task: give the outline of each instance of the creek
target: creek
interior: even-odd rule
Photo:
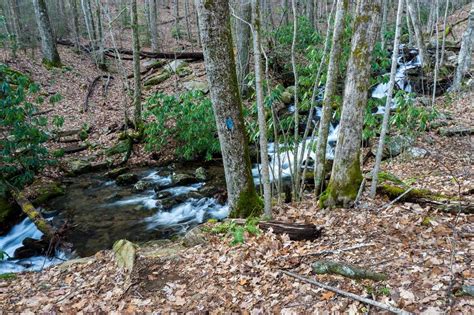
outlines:
[[[120,186],[117,182],[106,177],[104,173],[86,174],[67,180],[68,187],[64,196],[58,197],[46,204],[43,210],[46,216],[58,227],[67,222],[69,226],[66,237],[74,246],[74,253],[70,256],[58,251],[53,259],[39,255],[21,259],[15,258],[15,251],[21,247],[25,239],[40,239],[42,234],[28,218],[24,219],[12,228],[7,235],[0,237],[0,247],[10,258],[0,262],[0,274],[9,272],[36,271],[48,266],[62,262],[75,256],[85,256],[92,255],[100,250],[110,248],[117,239],[127,239],[134,242],[144,242],[149,240],[167,238],[183,233],[190,228],[211,218],[222,219],[228,215],[228,207],[217,199],[218,192],[224,191],[225,183],[222,167],[214,165],[210,169],[210,180],[193,181],[189,183],[174,185],[173,174],[180,173],[193,174],[195,169],[187,167],[151,169],[138,169],[130,172],[137,175],[144,188],[137,191],[132,185]],[[278,151],[275,143],[268,143],[271,179],[275,181],[280,175],[286,179],[290,178],[294,163],[293,152],[284,152],[285,144],[281,144]],[[421,67],[416,50],[401,46],[396,78],[397,88],[412,93],[412,87],[407,78],[407,71]],[[328,160],[333,160],[339,125],[335,121],[331,124],[326,156]],[[308,165],[310,169],[315,158],[315,152],[310,149],[316,140],[309,137],[304,143],[299,143],[299,151],[304,150],[304,156],[309,159]],[[388,83],[380,83],[370,91],[373,98],[385,98],[388,88]],[[260,164],[253,164],[252,173],[256,185],[260,184]],[[321,115],[321,107],[316,107],[312,127],[316,127]],[[382,115],[385,107],[379,106],[374,114]],[[287,110],[290,115],[294,108],[290,105]],[[322,102],[322,93],[319,94],[318,103]],[[397,106],[396,102],[392,102],[392,109]]]

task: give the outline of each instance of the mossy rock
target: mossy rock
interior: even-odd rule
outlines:
[[[446,201],[452,199],[447,196],[442,195],[431,191],[427,189],[413,189],[406,193],[409,188],[385,184],[382,184],[377,187],[378,192],[385,195],[389,197],[389,199],[394,200],[402,195],[404,196],[398,200],[403,201],[411,201],[416,202],[425,199],[440,201]]]
[[[171,73],[169,71],[165,70],[166,71],[163,71],[159,74],[148,79],[144,82],[144,86],[146,87],[153,86],[157,85],[165,81],[171,77]]]
[[[68,174],[73,176],[74,175],[78,175],[86,173],[92,170],[92,166],[91,162],[88,161],[83,159],[75,159],[67,161],[66,169]]]
[[[48,201],[56,197],[61,196],[65,194],[65,189],[61,184],[57,183],[49,183],[40,187],[37,192],[37,197],[32,201],[35,206],[44,204]]]
[[[20,218],[22,213],[20,208],[14,203],[5,196],[0,196],[0,236],[6,234],[10,229]]]
[[[134,184],[138,181],[138,177],[136,174],[126,173],[128,174],[123,174],[117,177],[116,181],[117,185],[122,186],[130,185]]]
[[[294,95],[287,91],[284,91],[281,95],[281,101],[285,104],[291,104]]]
[[[132,243],[127,240],[120,240],[115,242],[113,246],[113,250],[116,263],[119,267],[131,272],[133,269],[136,257],[136,245]]]
[[[112,155],[122,154],[127,152],[129,148],[129,141],[121,141],[112,147],[105,150],[105,154],[108,156],[114,156]]]
[[[121,167],[112,170],[106,173],[105,176],[109,178],[114,179],[123,174],[127,172],[130,169],[127,167]]]
[[[192,74],[194,72],[190,69],[192,68],[186,67],[182,67],[180,68],[175,72],[177,73],[179,77],[184,77]]]

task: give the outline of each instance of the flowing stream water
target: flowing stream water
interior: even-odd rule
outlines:
[[[49,210],[54,210],[50,219],[58,226],[66,221],[71,225],[66,238],[74,244],[75,256],[87,256],[106,248],[110,248],[116,240],[125,238],[131,241],[144,241],[169,237],[180,233],[211,218],[222,219],[228,215],[228,207],[209,196],[198,194],[210,185],[222,188],[225,184],[222,173],[218,175],[219,183],[198,182],[187,185],[173,186],[171,172],[167,170],[148,169],[135,172],[148,188],[140,192],[133,191],[131,187],[118,186],[114,180],[107,179],[103,174],[88,174],[71,179],[65,195],[54,199],[45,207]],[[15,252],[26,238],[40,239],[42,234],[29,219],[25,218],[11,229],[7,235],[0,237],[0,250],[4,251],[8,256],[13,257]],[[37,256],[21,259],[11,258],[0,262],[0,274],[9,272],[36,271],[72,257],[58,251],[55,258]],[[280,175],[285,178],[290,178],[294,163],[293,152],[285,152],[283,143],[278,151],[275,143],[268,143],[271,179],[275,180]],[[397,88],[409,92],[412,88],[406,74],[408,70],[421,66],[416,50],[408,50],[408,54],[401,54],[396,77]],[[326,155],[327,159],[333,159],[336,142],[339,128],[338,124],[331,124]],[[381,83],[371,91],[372,98],[382,98],[386,96],[389,83]],[[309,145],[317,139],[307,138],[305,148],[300,142],[299,151],[304,150],[304,156],[315,160],[315,154]],[[255,164],[252,170],[254,181],[258,186],[260,182],[260,164]],[[165,209],[156,202],[164,196],[173,203]],[[317,107],[313,123],[317,122],[321,116],[321,109]],[[385,108],[381,105],[375,114],[383,114]],[[401,52],[406,51],[405,47],[401,46]],[[398,106],[394,101],[392,108]],[[279,159],[276,152],[280,153]],[[287,109],[291,112],[291,106]]]

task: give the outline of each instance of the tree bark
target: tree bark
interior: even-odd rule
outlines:
[[[455,77],[451,89],[454,91],[458,91],[461,87],[461,82],[469,68],[472,56],[473,45],[474,39],[474,4],[473,2],[469,15],[467,27],[463,35],[460,51],[458,57],[458,65],[456,71]]]
[[[357,2],[356,15],[353,27],[354,31],[352,39],[350,59],[348,63],[342,111],[340,125],[331,177],[328,187],[320,199],[320,204],[325,207],[340,206],[351,206],[356,197],[362,178],[360,163],[360,152],[364,114],[368,95],[372,53],[380,25],[381,9],[381,0],[372,1],[362,0]]]
[[[403,9],[403,4],[404,0],[398,0],[398,5],[396,21],[395,37],[394,41],[392,57],[392,61],[389,85],[386,98],[385,110],[382,124],[382,128],[380,137],[376,156],[376,160],[373,171],[372,186],[371,185],[370,197],[375,199],[379,171],[383,153],[385,138],[388,131],[389,125],[389,119],[393,93],[395,82],[398,63],[398,57],[400,41],[401,25],[402,21]]]
[[[130,3],[131,7],[132,29],[133,51],[134,83],[134,93],[133,97],[134,111],[134,117],[135,129],[140,129],[142,121],[142,117],[141,98],[141,85],[140,62],[140,54],[139,56],[140,48],[138,24],[137,4],[137,0],[131,0]]]
[[[223,159],[228,195],[228,202],[232,216],[241,217],[247,217],[251,215],[258,215],[261,211],[263,205],[261,200],[257,195],[251,174],[251,168],[248,147],[248,141],[243,118],[241,101],[238,87],[234,56],[232,49],[232,39],[228,0],[216,1],[196,0],[196,4],[199,20],[201,41],[203,46],[205,63],[216,122]]]
[[[49,66],[56,67],[61,66],[61,62],[60,57],[57,51],[56,42],[54,38],[53,32],[49,18],[47,9],[46,4],[44,0],[33,0],[33,4],[35,13],[36,20],[38,27],[41,40],[41,48],[43,56],[43,63]]]
[[[415,0],[406,0],[409,13],[410,17],[411,20],[414,28],[415,38],[419,52],[420,59],[422,66],[428,60],[424,59],[426,58],[425,47],[424,43],[422,30],[420,21],[417,12],[415,5]]]
[[[256,94],[258,114],[259,136],[260,143],[262,178],[264,197],[264,213],[268,218],[272,218],[272,201],[270,181],[267,135],[266,117],[265,113],[263,89],[263,84],[262,80],[263,76],[261,56],[261,42],[260,38],[261,30],[261,24],[259,6],[259,0],[252,0],[251,6],[252,6],[253,43],[254,53]]]
[[[244,21],[250,23],[251,19],[251,4],[249,0],[240,0],[236,14],[245,21],[237,19],[235,20],[234,27],[235,27],[234,31],[236,38],[236,49],[237,77],[240,91],[242,96],[246,96],[248,89],[245,80],[249,72],[249,65],[250,57],[249,53],[250,41],[250,29],[249,24],[245,23]]]
[[[332,41],[332,47],[330,53],[330,58],[327,73],[327,77],[323,102],[322,114],[319,127],[316,150],[315,173],[315,187],[316,195],[319,195],[325,174],[326,154],[328,136],[329,132],[329,127],[332,116],[332,108],[336,93],[336,88],[339,70],[339,66],[342,49],[342,38],[344,30],[344,16],[349,4],[348,0],[338,0],[335,18],[335,22]]]
[[[150,25],[151,43],[151,47],[153,52],[158,52],[159,47],[158,40],[157,15],[157,1],[159,0],[149,0],[150,9]]]
[[[77,1],[75,0],[69,0],[71,8],[72,14],[72,26],[74,41],[75,48],[78,52],[80,49],[80,38],[79,21],[78,16],[79,18],[77,6]]]

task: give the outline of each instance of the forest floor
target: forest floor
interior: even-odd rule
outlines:
[[[184,247],[178,242],[168,244],[150,243],[139,248],[135,265],[131,273],[116,267],[113,251],[101,251],[92,257],[49,268],[40,273],[21,273],[10,279],[0,280],[0,309],[7,311],[113,311],[250,311],[299,313],[321,311],[367,312],[369,306],[298,281],[283,274],[279,270],[290,270],[312,278],[311,263],[316,260],[325,259],[353,264],[388,274],[388,280],[378,283],[369,280],[357,281],[338,276],[318,275],[316,280],[336,287],[417,313],[430,314],[447,311],[466,314],[474,312],[474,298],[448,294],[458,292],[462,285],[473,285],[474,223],[472,215],[447,213],[416,203],[401,202],[388,205],[390,201],[381,195],[372,202],[365,194],[356,208],[327,210],[319,208],[309,194],[303,202],[274,207],[275,219],[288,222],[311,223],[323,228],[322,237],[315,241],[291,241],[286,237],[267,232],[256,236],[246,235],[245,244],[231,245],[232,235],[205,234],[206,242],[190,248]],[[403,155],[384,161],[382,169],[393,173],[414,186],[473,201],[473,136],[443,137],[433,130],[419,135],[416,145],[427,150],[426,156],[417,159]],[[448,123],[452,126],[472,126],[474,92],[465,92],[449,102],[442,98],[438,99],[438,109],[452,118]],[[368,161],[366,172],[372,167]],[[336,251],[325,255],[323,251]]]
[[[194,247],[185,247],[179,242],[149,243],[139,247],[133,271],[128,272],[117,267],[113,251],[102,251],[91,257],[67,262],[40,272],[23,273],[0,279],[0,310],[5,312],[150,311],[210,311],[214,313],[234,311],[305,313],[320,311],[357,313],[381,311],[366,305],[286,276],[279,270],[289,270],[338,288],[416,313],[434,314],[447,312],[468,314],[474,312],[474,298],[455,294],[464,285],[474,285],[473,263],[474,219],[472,215],[446,213],[421,204],[405,202],[390,203],[383,195],[371,201],[365,193],[356,207],[349,209],[320,209],[309,193],[301,203],[274,206],[274,219],[288,222],[311,223],[323,228],[322,237],[314,241],[290,241],[287,237],[266,232],[257,236],[245,235],[245,243],[232,246],[232,235],[205,234],[206,241]],[[41,110],[53,110],[47,114],[51,118],[57,115],[65,117],[64,129],[75,129],[87,124],[92,128],[88,140],[91,145],[88,150],[66,156],[70,158],[94,157],[97,161],[106,158],[98,153],[117,142],[118,133],[109,131],[122,124],[124,106],[121,101],[128,97],[123,93],[120,77],[111,81],[107,96],[99,86],[91,97],[89,111],[83,112],[83,104],[89,83],[102,72],[97,70],[88,56],[76,54],[67,48],[59,47],[62,60],[69,70],[45,70],[38,59],[23,55],[14,60],[5,55],[0,58],[16,69],[31,75],[49,96],[59,92],[64,99],[55,105],[45,103]],[[473,202],[474,168],[472,159],[474,155],[473,136],[446,137],[433,130],[419,135],[414,146],[427,150],[427,155],[417,158],[401,155],[383,162],[382,169],[419,188],[423,188]],[[370,280],[354,280],[332,275],[313,275],[310,263],[323,259],[349,263],[388,274],[388,280],[376,283]],[[451,117],[449,127],[472,127],[474,123],[474,91],[466,91],[450,100],[444,97],[438,99],[437,109]],[[175,76],[145,93],[157,91],[176,92],[182,90],[180,77]],[[130,160],[132,164],[154,163],[150,154],[137,146]],[[202,62],[190,63],[196,79],[205,80]],[[44,181],[57,178],[63,174],[56,168],[50,168],[43,176]],[[368,172],[374,162],[370,159],[363,169]],[[50,143],[53,150],[62,144]],[[126,63],[127,73],[131,73],[130,63]],[[216,223],[206,223],[204,227],[212,227]]]

